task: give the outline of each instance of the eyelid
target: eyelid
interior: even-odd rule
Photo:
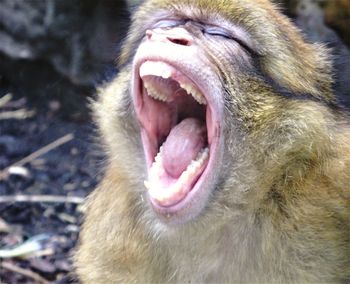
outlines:
[[[209,26],[204,29],[204,33],[205,33],[211,36],[220,36],[226,39],[235,41],[236,42],[239,44],[246,50],[250,53],[254,55],[258,53],[251,47],[249,43],[244,40],[236,34],[231,32],[228,30],[224,28],[216,26]]]
[[[177,26],[183,23],[183,21],[177,20],[173,19],[175,20],[169,19],[171,20],[167,19],[163,19],[165,20],[161,20],[156,23],[153,27],[154,28],[169,28]]]
[[[234,39],[230,33],[230,32],[222,28],[218,27],[205,27],[204,30],[204,32],[210,35],[217,36],[221,36],[230,39]]]

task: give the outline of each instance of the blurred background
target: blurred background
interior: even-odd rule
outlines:
[[[103,153],[95,141],[96,133],[88,108],[89,99],[93,98],[96,86],[109,79],[118,72],[114,64],[129,23],[130,15],[140,1],[132,0],[0,0],[0,283],[76,283],[71,259],[76,243],[84,209],[83,200],[96,185],[101,177],[103,169]],[[334,90],[341,104],[346,108],[350,107],[350,0],[279,0],[279,4],[283,12],[293,20],[311,42],[321,42],[332,49],[335,79]]]

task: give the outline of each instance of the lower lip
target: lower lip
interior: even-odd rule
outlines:
[[[153,207],[156,212],[167,217],[169,217],[172,215],[177,214],[184,209],[190,205],[192,200],[194,199],[196,194],[200,189],[206,176],[207,170],[210,164],[211,157],[209,155],[209,160],[205,163],[203,164],[202,169],[199,170],[200,173],[197,178],[195,178],[193,182],[193,186],[183,199],[176,203],[176,204],[168,206],[164,206],[160,205],[157,201],[150,197],[149,198]]]

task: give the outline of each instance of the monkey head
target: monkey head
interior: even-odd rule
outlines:
[[[183,223],[212,214],[223,214],[223,208],[247,205],[247,197],[254,189],[255,201],[264,195],[270,186],[275,172],[282,167],[289,152],[297,145],[302,148],[314,129],[312,119],[308,128],[301,127],[299,123],[307,117],[307,106],[304,102],[332,104],[334,100],[330,90],[331,82],[329,63],[323,47],[305,43],[296,28],[267,1],[231,0],[209,1],[163,1],[151,0],[145,2],[135,14],[131,28],[120,57],[121,72],[118,78],[104,88],[95,107],[95,112],[109,152],[111,168],[125,174],[132,184],[125,189],[146,205],[141,207],[163,223],[172,224]],[[306,155],[313,155],[311,149]],[[274,159],[280,162],[271,163]]]
[[[79,275],[85,283],[343,283],[349,279],[349,236],[350,130],[344,114],[339,108],[331,90],[332,80],[328,51],[320,45],[305,42],[298,30],[268,0],[146,0],[136,11],[119,59],[119,75],[101,87],[93,109],[108,159],[104,178],[88,199],[86,216],[81,232],[76,264]]]

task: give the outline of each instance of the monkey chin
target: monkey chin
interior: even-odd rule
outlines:
[[[200,214],[206,205],[217,181],[219,172],[218,165],[222,155],[223,134],[221,125],[223,104],[217,98],[203,76],[189,67],[159,56],[142,55],[136,55],[134,65],[132,94],[136,116],[140,124],[141,138],[146,160],[148,178],[144,183],[151,206],[162,222],[169,224],[179,224],[187,222]]]

